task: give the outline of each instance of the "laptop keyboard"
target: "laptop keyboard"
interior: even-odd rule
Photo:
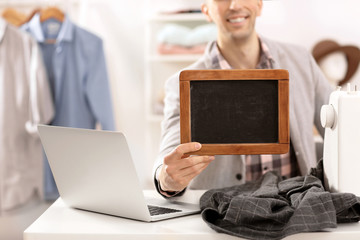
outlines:
[[[183,210],[168,208],[156,206],[148,205],[148,206],[150,213],[151,216],[165,214],[177,212],[181,212]]]

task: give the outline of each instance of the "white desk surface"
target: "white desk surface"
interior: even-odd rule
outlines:
[[[167,240],[171,239],[174,240],[180,239],[199,240],[234,240],[239,238],[224,234],[217,233],[209,227],[201,218],[200,214],[161,221],[159,222],[148,223],[85,211],[73,209],[66,206],[60,197],[55,203],[51,206],[30,226],[24,231],[24,240],[126,240],[150,240],[154,239]],[[295,234],[287,237],[286,240],[323,239],[329,240],[336,239],[360,239],[360,223],[353,223],[351,224],[339,224],[337,229],[327,229],[321,232],[305,233]],[[188,202],[197,203],[203,191],[188,191],[182,199]],[[159,196],[153,191],[144,191],[146,196]]]

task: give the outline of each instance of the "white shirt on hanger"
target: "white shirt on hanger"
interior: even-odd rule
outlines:
[[[26,202],[37,190],[42,196],[43,188],[43,157],[41,143],[36,130],[37,123],[41,123],[45,124],[50,122],[54,115],[53,102],[46,73],[38,47],[37,43],[26,33],[9,25],[0,18],[0,133],[0,211],[7,210],[15,207]]]

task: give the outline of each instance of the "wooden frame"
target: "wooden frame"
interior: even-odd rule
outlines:
[[[232,80],[236,81],[247,80],[276,80],[278,88],[278,141],[273,143],[229,143],[202,144],[202,148],[198,151],[190,153],[197,155],[222,155],[245,154],[282,154],[289,151],[290,134],[289,129],[289,75],[288,71],[280,69],[260,69],[254,69],[252,70],[185,70],[180,73],[180,90],[180,123],[181,143],[186,143],[191,142],[191,100],[190,87],[192,81],[215,80]]]

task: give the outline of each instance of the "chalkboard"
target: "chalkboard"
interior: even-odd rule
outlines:
[[[278,154],[287,152],[289,147],[289,117],[288,74],[287,70],[187,70],[180,73],[180,110],[181,142],[200,142],[204,146],[195,154]]]

